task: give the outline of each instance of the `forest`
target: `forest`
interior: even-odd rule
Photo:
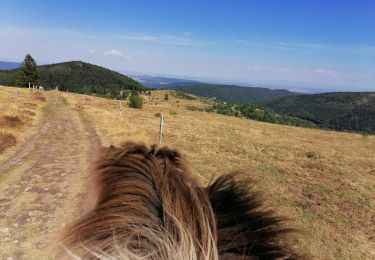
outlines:
[[[112,98],[121,99],[126,98],[131,91],[138,91],[143,90],[146,88],[138,82],[126,76],[114,71],[95,65],[79,61],[68,62],[39,66],[37,67],[39,76],[37,82],[34,84],[41,85],[46,90],[59,88],[59,90],[77,93],[88,94]],[[22,70],[23,69],[5,70],[0,71],[0,84],[2,85],[27,87],[27,83],[23,80],[20,77]]]

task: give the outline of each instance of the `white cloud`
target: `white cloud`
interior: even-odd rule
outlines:
[[[90,48],[89,53],[95,53],[95,50],[91,49]]]
[[[115,49],[104,52],[104,55],[107,56],[113,56],[120,57],[124,55],[123,53],[117,50],[113,50]]]

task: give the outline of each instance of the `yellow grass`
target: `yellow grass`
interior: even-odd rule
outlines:
[[[122,118],[119,114],[119,102],[100,98],[92,98],[82,95],[62,94],[71,105],[83,110],[93,123],[104,145],[116,144],[125,140],[143,141],[149,144],[158,143],[159,118],[154,114],[161,111],[165,117],[164,145],[180,149],[188,158],[194,171],[205,183],[225,173],[239,169],[247,172],[254,181],[254,188],[262,192],[267,202],[267,206],[274,208],[280,214],[292,218],[291,225],[301,230],[301,234],[296,235],[295,244],[300,251],[320,259],[375,259],[375,253],[375,136],[363,136],[359,134],[344,133],[271,124],[210,113],[188,110],[187,105],[202,108],[209,106],[203,99],[192,100],[178,99],[169,91],[153,91],[151,96],[144,96],[146,103],[143,109],[130,109],[123,100]],[[164,93],[169,93],[169,101],[164,101]]]
[[[29,90],[24,88],[17,88],[0,86],[0,133],[8,133],[13,135],[16,139],[16,145],[6,149],[1,153],[0,151],[0,164],[5,159],[9,157],[14,153],[27,141],[30,136],[34,134],[42,116],[42,109],[45,102],[37,98],[35,93],[29,92]],[[22,125],[17,127],[12,127],[8,125],[2,120],[4,116],[17,117],[22,123]],[[40,93],[37,95],[44,95]]]

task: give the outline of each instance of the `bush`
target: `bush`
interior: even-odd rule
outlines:
[[[141,109],[143,106],[143,98],[136,93],[132,93],[129,99],[129,107],[134,108],[136,108]]]
[[[169,98],[168,94],[165,94],[164,100],[166,101],[170,99]]]
[[[318,156],[317,155],[314,151],[308,151],[307,153],[306,151],[306,156],[311,159],[317,159]]]
[[[187,105],[187,107],[186,105],[187,110],[196,111],[205,111],[203,110],[205,109],[194,106]]]

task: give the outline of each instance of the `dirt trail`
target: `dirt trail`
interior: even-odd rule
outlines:
[[[45,117],[37,135],[33,138],[14,156],[0,166],[0,259],[52,259],[61,247],[58,243],[58,236],[65,225],[78,215],[80,208],[80,204],[85,193],[85,183],[89,161],[99,144],[99,140],[90,124],[81,113],[71,108],[61,97],[49,94],[48,103],[44,109]]]

